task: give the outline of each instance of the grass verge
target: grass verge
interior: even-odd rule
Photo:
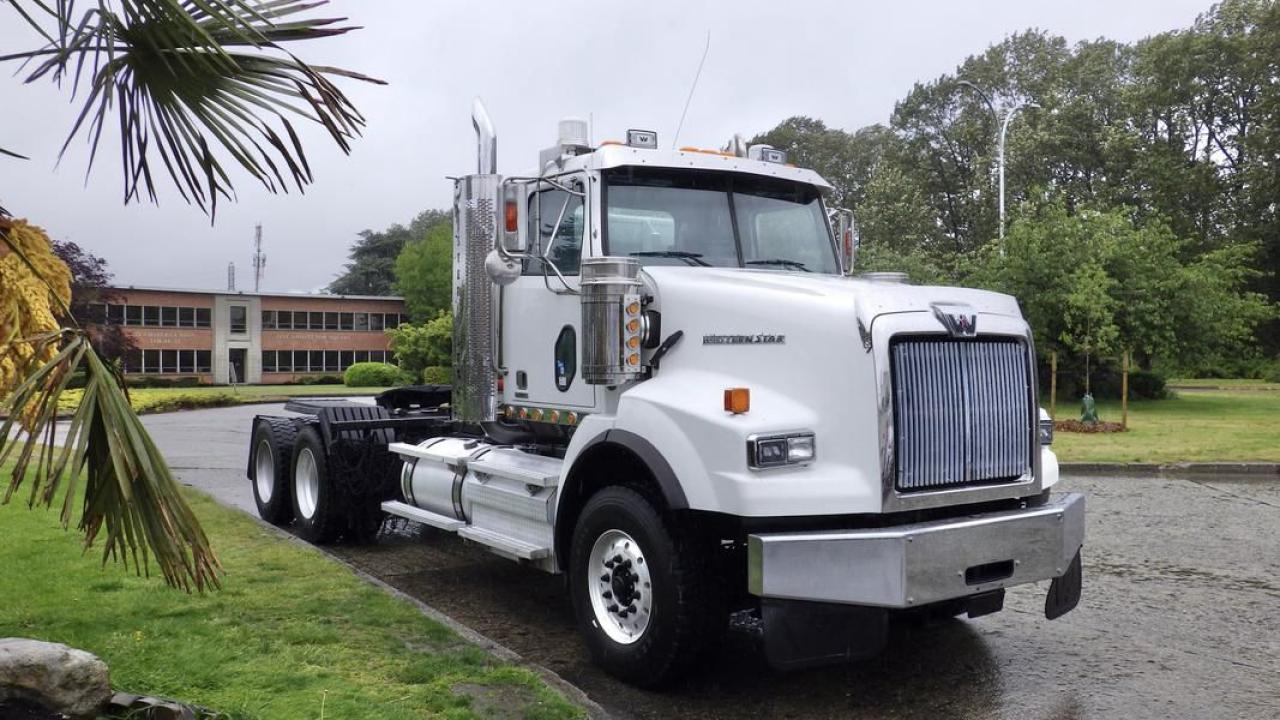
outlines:
[[[292,397],[314,396],[374,395],[388,388],[383,387],[353,388],[340,385],[264,385],[260,386],[210,386],[183,388],[131,388],[129,393],[133,409],[139,413],[153,413],[200,408],[219,407],[250,403],[282,402]],[[58,403],[61,411],[71,412],[78,406],[82,394],[81,390],[66,390]]]
[[[1130,402],[1129,432],[1104,434],[1056,433],[1054,448],[1062,462],[1141,463],[1213,462],[1280,462],[1280,393],[1251,390],[1206,390],[1181,392],[1171,399]],[[1116,422],[1121,420],[1120,402],[1102,401],[1098,403],[1099,419]],[[1076,404],[1059,401],[1057,419],[1079,417]]]
[[[101,568],[95,555],[80,553],[81,535],[59,528],[55,511],[29,510],[21,500],[0,508],[0,637],[17,636],[61,642],[96,653],[110,666],[113,685],[126,691],[170,697],[223,711],[236,720],[264,719],[369,718],[392,720],[427,717],[464,718],[490,714],[486,693],[503,698],[504,717],[548,719],[579,717],[583,714],[529,670],[500,662],[400,600],[364,582],[320,552],[286,541],[241,513],[223,507],[197,491],[187,493],[226,569],[223,589],[199,597],[167,588],[159,579],[138,578],[113,563]]]

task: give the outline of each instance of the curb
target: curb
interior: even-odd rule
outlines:
[[[590,698],[585,692],[545,666],[526,660],[518,653],[462,623],[443,612],[396,588],[342,558],[332,554],[242,509],[226,503],[203,489],[184,483],[185,487],[203,494],[221,506],[245,515],[277,536],[296,545],[319,553],[347,569],[360,579],[399,599],[406,601],[427,617],[446,626],[466,641],[479,647],[500,660],[531,670],[550,686],[562,694],[571,702],[581,707],[592,720],[609,720],[613,717],[598,703]]]
[[[1280,477],[1280,463],[1260,462],[1218,462],[1196,463],[1110,463],[1066,462],[1059,465],[1062,472],[1076,474],[1112,474],[1150,476],[1169,474],[1215,475],[1266,477]]]

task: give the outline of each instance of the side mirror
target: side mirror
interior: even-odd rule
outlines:
[[[853,275],[860,239],[852,211],[847,209],[837,209],[832,216],[832,225],[837,241],[842,271],[846,275]]]
[[[521,254],[526,252],[528,244],[524,229],[528,223],[522,222],[524,218],[523,186],[510,182],[505,182],[503,188],[503,205],[501,215],[501,231],[497,240],[503,253]]]

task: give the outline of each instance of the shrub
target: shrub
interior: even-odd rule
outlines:
[[[446,366],[450,364],[452,336],[453,329],[451,315],[442,311],[437,317],[422,325],[404,324],[388,332],[391,347],[399,366],[416,376],[425,368],[431,366]]]
[[[426,384],[452,385],[453,381],[453,373],[451,367],[441,366],[428,366],[422,370],[422,382]]]
[[[1276,383],[1280,383],[1280,361],[1277,361],[1267,373],[1264,378],[1267,382]]]
[[[378,362],[363,362],[351,365],[345,372],[343,378],[344,384],[349,387],[383,387],[399,384],[403,377],[402,371],[394,365]]]

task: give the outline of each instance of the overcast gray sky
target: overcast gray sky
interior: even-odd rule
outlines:
[[[49,82],[26,87],[0,67],[0,146],[29,155],[31,163],[0,159],[0,198],[8,209],[105,258],[121,284],[223,289],[228,262],[236,262],[239,288],[251,288],[251,245],[254,224],[263,223],[267,259],[263,290],[315,290],[327,284],[341,268],[355,232],[407,221],[421,210],[451,203],[450,176],[470,172],[475,162],[469,111],[472,95],[484,98],[497,128],[499,172],[518,172],[536,165],[537,151],[553,143],[559,117],[593,115],[595,140],[620,137],[628,127],[654,129],[665,146],[675,129],[709,28],[712,46],[680,142],[718,148],[736,131],[750,135],[800,113],[849,130],[888,119],[894,105],[916,82],[932,79],[1012,32],[1036,26],[1075,41],[1105,37],[1126,41],[1189,25],[1210,0],[1061,0],[810,2],[652,0],[642,3],[595,1],[469,3],[398,0],[337,0],[320,14],[347,16],[363,29],[343,37],[293,46],[309,62],[351,68],[389,81],[384,88],[347,81],[344,86],[369,121],[364,135],[346,157],[314,129],[304,135],[316,182],[303,194],[272,196],[243,176],[236,176],[239,202],[220,206],[215,226],[162,180],[160,207],[145,203],[123,207],[117,141],[109,125],[95,169],[85,185],[86,148],[77,141],[55,172],[56,154],[79,108]],[[36,40],[8,8],[0,7],[0,54],[30,46]]]

